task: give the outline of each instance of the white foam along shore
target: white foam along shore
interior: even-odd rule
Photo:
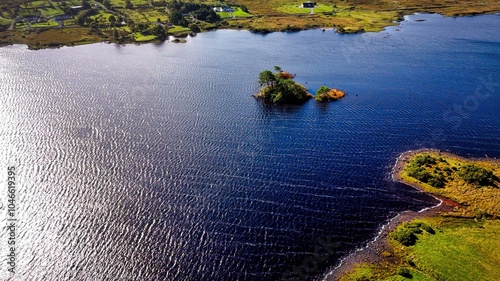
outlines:
[[[379,228],[377,235],[364,246],[355,250],[342,259],[337,266],[329,270],[321,280],[324,281],[330,281],[335,280],[354,266],[364,261],[368,260],[381,259],[381,257],[375,257],[380,253],[377,249],[384,247],[384,241],[390,232],[403,222],[409,221],[431,213],[443,206],[443,200],[432,194],[426,193],[435,199],[438,203],[432,206],[424,208],[416,212],[407,210],[399,213]],[[421,192],[425,192],[416,185],[409,183],[403,181],[398,173],[400,173],[404,163],[408,158],[418,153],[428,152],[445,153],[439,150],[431,149],[419,149],[417,150],[412,150],[401,153],[400,155],[396,160],[391,171],[391,177],[393,181],[402,183],[411,186]]]

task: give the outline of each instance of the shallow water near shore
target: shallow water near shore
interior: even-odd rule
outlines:
[[[391,180],[390,171],[397,156],[404,151],[426,147],[448,150],[463,156],[500,157],[500,34],[500,15],[454,18],[433,15],[412,15],[400,25],[379,33],[344,35],[319,30],[258,35],[243,31],[221,30],[197,35],[185,44],[112,45],[102,44],[34,51],[20,45],[0,48],[0,167],[6,172],[8,165],[17,167],[17,195],[16,271],[12,280],[246,280],[312,279],[320,277],[348,254],[375,237],[380,226],[403,210],[419,210],[435,203],[430,197]],[[251,97],[258,89],[257,74],[276,65],[297,75],[296,80],[314,92],[323,84],[349,92],[342,101],[322,105],[312,100],[302,106],[276,107],[262,104]],[[0,279],[7,279],[7,231],[0,232]],[[7,205],[6,177],[0,179],[2,204]],[[0,218],[5,226],[8,218],[4,207]]]

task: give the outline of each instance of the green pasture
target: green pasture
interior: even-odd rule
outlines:
[[[252,17],[252,15],[243,11],[241,8],[237,7],[233,7],[234,10],[233,13],[235,17]]]
[[[109,17],[114,14],[108,13],[106,12],[101,10],[97,15],[92,16],[88,17],[93,20],[95,20],[100,23],[110,23],[109,21]],[[115,16],[116,18],[118,17],[116,16]]]
[[[149,21],[147,17],[142,13],[137,11],[137,10],[124,9],[120,11],[127,16],[127,18],[131,19],[136,23],[142,23],[147,22]],[[155,20],[156,22],[156,19]]]
[[[125,0],[109,0],[110,4],[116,8],[125,8],[126,3]]]
[[[340,281],[374,280],[393,281],[404,281],[408,280],[419,281],[487,281],[496,280],[500,273],[500,252],[495,249],[500,249],[500,220],[491,220],[477,221],[472,219],[436,217],[415,220],[431,226],[435,231],[434,235],[425,231],[415,234],[417,238],[415,245],[406,247],[391,238],[390,242],[400,262],[393,264],[359,264],[351,271],[341,277]],[[406,269],[410,275],[403,276],[399,273],[402,268]]]
[[[63,23],[64,26],[73,26],[77,25],[76,20],[74,19],[67,19],[69,20],[64,20]]]
[[[168,33],[171,34],[187,33],[191,33],[191,30],[189,28],[180,26],[175,26],[173,27],[168,29]]]
[[[33,1],[26,4],[29,8],[36,8],[47,7],[52,6],[51,2],[49,1]]]
[[[11,24],[11,20],[5,19],[0,17],[0,26],[6,26]]]
[[[149,5],[147,0],[130,0],[131,4],[135,7],[146,7]],[[110,0],[111,5],[117,8],[125,8],[126,2],[125,0]]]
[[[235,10],[232,13],[236,18],[245,18],[252,17],[252,15],[243,11],[241,8],[237,7],[231,7]],[[232,18],[232,17],[231,13],[228,12],[217,12],[218,15],[223,19],[225,19]]]
[[[228,12],[217,12],[217,15],[219,15],[221,19],[225,19],[232,18],[232,15]]]
[[[139,32],[135,32],[137,33],[134,33],[134,37],[136,42],[146,42],[154,40],[158,37],[154,35],[143,35]]]
[[[31,24],[31,27],[34,28],[53,27],[57,27],[58,25],[58,23],[56,21],[50,20],[46,22],[44,22]]]
[[[58,8],[41,8],[37,10],[45,17],[53,17],[59,15],[63,15],[64,13],[64,11],[62,9]]]
[[[435,235],[431,235],[420,239],[415,246],[411,247],[409,251],[417,268],[431,276],[439,280],[452,280],[456,281],[467,280],[474,280],[478,281],[495,280],[500,276],[500,239],[500,221],[496,220],[489,220],[483,223],[472,223],[472,226],[459,224],[443,227],[437,231]]]
[[[148,5],[148,0],[131,0],[130,2],[135,6],[148,6],[149,4]]]
[[[168,14],[165,12],[161,12],[157,10],[149,9],[145,10],[142,10],[141,12],[148,22],[156,22],[159,17],[162,22],[168,20]]]
[[[286,4],[277,8],[278,11],[289,14],[308,14],[311,12],[311,8],[302,8],[300,4]],[[319,4],[314,8],[313,9],[314,13],[331,12],[334,10],[332,5],[327,5]]]

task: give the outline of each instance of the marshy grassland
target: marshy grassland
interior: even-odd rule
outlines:
[[[6,0],[0,2],[0,46],[18,43],[25,44],[33,48],[51,47],[65,45],[75,45],[103,41],[124,43],[165,40],[168,35],[182,35],[221,28],[246,29],[253,32],[264,33],[279,31],[294,31],[315,28],[335,28],[342,33],[374,32],[379,31],[390,25],[396,25],[403,15],[419,12],[438,13],[449,16],[473,15],[500,11],[500,2],[492,0],[445,0],[429,1],[406,0],[400,1],[378,0],[331,0],[317,1],[317,6],[313,8],[301,8],[302,1],[278,0],[235,0],[231,2],[195,0],[191,1],[168,0],[26,0]],[[231,10],[219,10],[212,14],[213,8],[229,7]],[[160,26],[165,32],[155,28],[156,24]],[[65,19],[54,20],[62,15]],[[53,41],[46,39],[53,37]]]
[[[493,159],[468,159],[451,154],[437,151],[424,150],[403,154],[399,159],[394,172],[395,179],[438,197],[448,206],[446,211],[435,212],[430,215],[416,215],[410,220],[400,224],[390,232],[380,253],[381,261],[356,264],[337,278],[342,281],[381,280],[454,280],[496,280],[500,274],[500,254],[497,250],[500,246],[500,165],[500,161]]]

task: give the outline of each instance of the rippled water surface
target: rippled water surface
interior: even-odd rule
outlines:
[[[13,280],[275,280],[296,277],[303,279],[318,278],[347,254],[374,237],[380,225],[402,210],[416,210],[434,204],[430,198],[391,180],[390,171],[396,157],[406,150],[432,146],[464,155],[500,157],[500,34],[499,15],[447,19],[437,15],[413,15],[400,25],[379,33],[341,35],[319,30],[258,35],[243,31],[220,31],[200,34],[184,44],[115,45],[103,44],[29,52],[24,45],[0,48],[0,168],[5,175],[9,165],[17,166],[17,266]],[[276,65],[297,75],[297,80],[313,92],[323,84],[346,90],[350,95],[338,102],[323,105],[311,100],[303,106],[279,107],[264,105],[250,96],[257,91],[257,74]],[[7,279],[7,232],[4,227],[0,237],[1,260],[0,279]],[[3,205],[7,204],[6,176],[0,178]],[[8,224],[5,207],[1,214],[2,225]]]

